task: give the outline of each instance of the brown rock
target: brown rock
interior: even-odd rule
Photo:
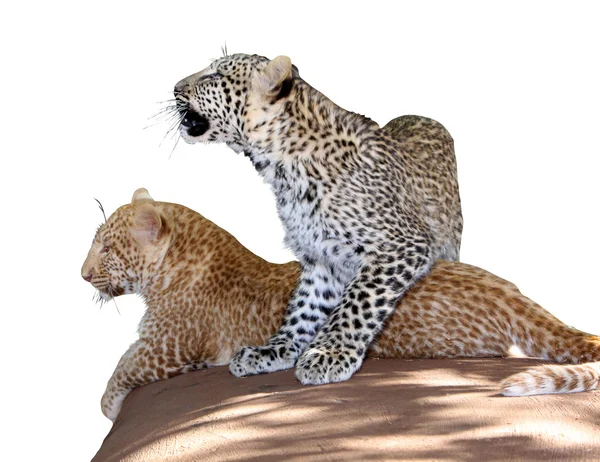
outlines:
[[[541,362],[533,359],[386,360],[369,359],[352,379],[346,382],[315,387],[300,385],[291,370],[239,379],[230,375],[226,366],[187,374],[136,389],[126,399],[122,411],[93,461],[151,462],[155,461],[384,460],[551,461],[600,460],[600,393],[594,392],[563,395],[545,395],[515,398],[502,396],[497,392],[499,380],[511,374],[525,370]]]

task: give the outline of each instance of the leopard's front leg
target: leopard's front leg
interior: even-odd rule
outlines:
[[[424,242],[419,240],[398,245],[386,245],[368,253],[356,276],[344,293],[340,304],[296,363],[296,375],[302,384],[323,384],[347,380],[360,368],[369,346],[387,318],[393,311],[400,297],[423,275],[431,268],[430,250]]]
[[[177,358],[171,357],[158,357],[156,351],[164,351],[162,345],[158,345],[152,341],[144,339],[140,339],[133,343],[121,358],[107,385],[101,400],[101,408],[104,415],[114,422],[119,414],[124,400],[131,391],[136,388],[158,380],[166,379],[181,373],[202,368],[205,364],[201,361],[193,364],[183,363]]]
[[[344,285],[332,271],[330,267],[317,263],[304,264],[301,277],[286,310],[284,321],[278,332],[271,337],[267,345],[258,347],[243,347],[230,362],[230,370],[232,374],[238,377],[249,375],[272,372],[293,367],[298,357],[302,353],[332,312],[339,302],[343,291]]]

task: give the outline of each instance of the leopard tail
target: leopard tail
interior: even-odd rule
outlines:
[[[506,396],[520,396],[542,394],[550,394],[571,393],[589,391],[598,388],[600,380],[600,337],[591,335],[566,326],[562,322],[560,326],[556,326],[547,333],[546,341],[530,343],[524,350],[528,355],[561,363],[572,363],[570,364],[552,364],[539,366],[508,377],[500,383],[501,393]]]

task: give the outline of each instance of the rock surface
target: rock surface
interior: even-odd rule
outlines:
[[[496,384],[504,377],[536,365],[540,361],[528,359],[387,360],[369,359],[352,379],[346,382],[315,387],[299,385],[292,370],[240,379],[230,375],[226,366],[187,374],[141,387],[129,395],[118,418],[93,461],[258,461],[355,460],[360,461],[379,460],[554,461],[600,460],[600,392],[511,398],[499,395]]]

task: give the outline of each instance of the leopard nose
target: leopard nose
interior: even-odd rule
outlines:
[[[82,278],[87,282],[91,282],[91,281],[93,277],[93,270],[88,270],[84,269],[81,273]]]
[[[191,75],[181,80],[175,85],[174,90],[174,95],[177,96],[186,93],[192,86],[196,84],[201,77],[207,72],[205,71],[201,71]]]
[[[176,97],[186,92],[190,86],[189,76],[188,78],[183,79],[176,84],[174,88],[173,92]]]

